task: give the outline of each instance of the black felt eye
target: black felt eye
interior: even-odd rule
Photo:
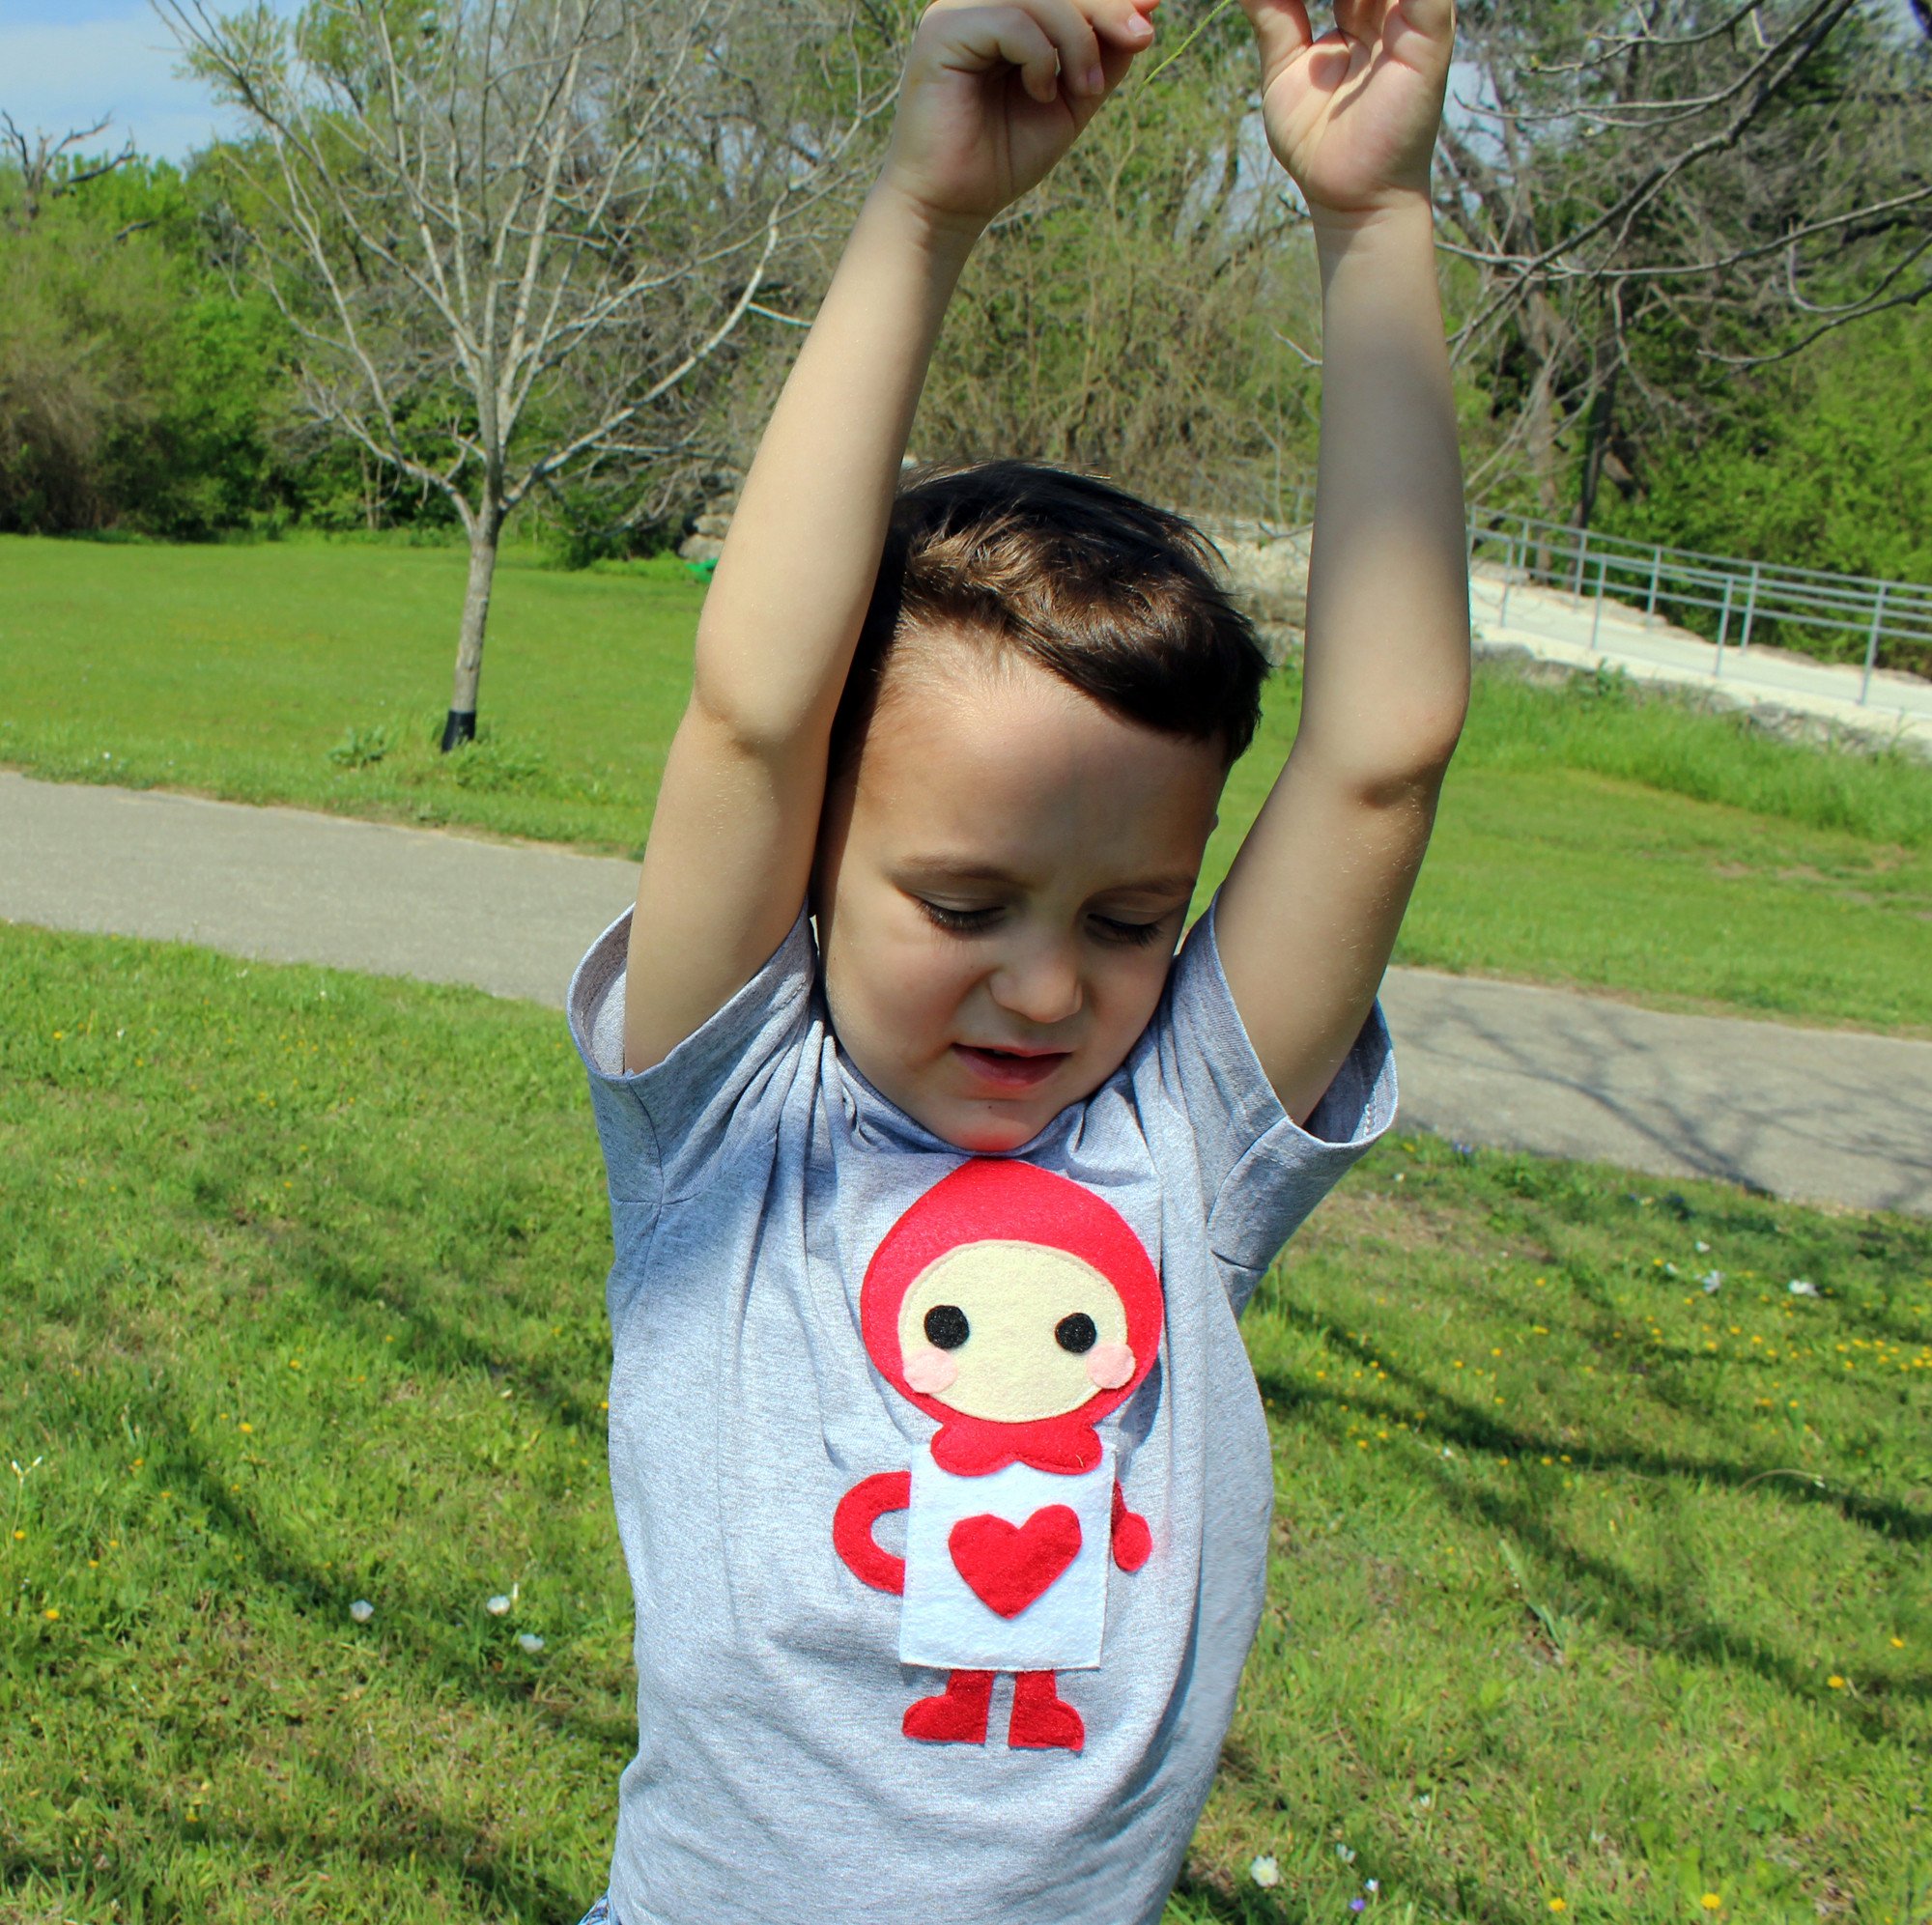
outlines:
[[[957,1306],[941,1304],[928,1309],[923,1319],[923,1331],[929,1342],[941,1349],[952,1350],[964,1345],[970,1334],[970,1326],[966,1316]]]
[[[1084,1313],[1075,1313],[1065,1317],[1057,1324],[1055,1332],[1056,1340],[1060,1346],[1072,1353],[1084,1353],[1094,1345],[1098,1335],[1093,1318]]]

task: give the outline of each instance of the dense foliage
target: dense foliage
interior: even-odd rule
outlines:
[[[1659,99],[1722,97],[1734,67],[1798,17],[1791,6],[1766,8],[1755,40],[1675,0],[1667,22],[1698,31],[1642,44],[1587,39],[1580,68],[1562,65],[1583,16],[1568,6],[1527,16],[1472,4],[1465,13],[1473,101],[1521,91],[1529,113],[1512,145],[1487,135],[1476,108],[1451,117],[1440,195],[1449,323],[1475,329],[1458,369],[1474,492],[1636,537],[1847,573],[1932,581],[1932,304],[1921,300],[1926,196],[1919,127],[1932,107],[1932,40],[1878,6],[1857,6],[1728,149],[1634,213],[1595,280],[1563,270],[1497,311],[1496,295],[1525,260],[1587,230],[1650,154]],[[914,436],[920,455],[1010,451],[1099,468],[1200,511],[1287,515],[1312,473],[1319,402],[1319,287],[1291,196],[1270,193],[1245,112],[1252,64],[1239,14],[1203,0],[1174,0],[1165,64],[1133,84],[1071,164],[988,236],[948,326]],[[36,184],[18,157],[0,167],[0,531],[131,533],[179,540],[308,528],[452,530],[450,505],[323,430],[301,393],[289,324],[260,289],[247,150],[229,148],[175,165],[137,159],[103,170],[70,151]],[[586,497],[573,475],[532,501],[565,559],[626,548],[648,552],[743,464],[796,344],[831,265],[839,222],[828,213],[820,241],[797,253],[766,286],[770,311],[741,337],[701,440],[722,459],[667,495],[663,449],[637,449]],[[1805,309],[1779,294],[1796,266],[1759,243],[1875,195],[1892,212],[1828,234],[1803,264]],[[1645,262],[1720,258],[1742,247],[1749,257],[1719,274],[1644,281]],[[433,396],[420,404],[425,463],[452,410]],[[886,42],[906,31],[918,8],[896,0],[878,14]],[[1832,329],[1819,315],[1871,299],[1877,310]],[[862,191],[867,161],[856,153],[846,193]],[[806,121],[838,118],[807,99]]]
[[[265,296],[238,271],[240,243],[218,156],[204,156],[184,170],[162,160],[134,159],[63,191],[82,162],[55,168],[47,191],[30,198],[18,168],[0,169],[0,529],[16,532],[123,532],[173,539],[272,533],[297,524],[322,528],[408,524],[423,518],[427,505],[384,488],[353,452],[315,436],[293,409],[286,326]]]

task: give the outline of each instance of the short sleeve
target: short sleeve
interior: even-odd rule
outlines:
[[[1393,1050],[1378,1002],[1372,1009],[1349,1054],[1304,1127],[1289,1118],[1267,1080],[1235,1005],[1220,962],[1211,904],[1176,961],[1159,1019],[1163,1075],[1179,1094],[1198,1158],[1213,1253],[1229,1270],[1238,1308],[1256,1279],[1323,1196],[1391,1125],[1398,1101]]]
[[[807,913],[803,909],[781,946],[730,1000],[651,1069],[632,1074],[623,1070],[624,1000],[630,912],[611,924],[588,950],[573,977],[566,1005],[572,1035],[584,1064],[613,1203],[661,1206],[697,1193],[730,1160],[737,1145],[776,1135],[777,1112],[789,1090],[811,1029],[816,977],[816,951]]]

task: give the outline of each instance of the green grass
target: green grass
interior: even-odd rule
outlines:
[[[148,784],[637,852],[688,681],[690,641],[702,592],[674,559],[567,575],[514,552],[501,568],[483,683],[484,742],[453,757],[436,754],[465,560],[457,551],[315,543],[193,549],[0,539],[0,760],[46,777]],[[1932,1034],[1932,973],[1923,966],[1932,910],[1932,764],[1825,750],[1770,740],[1739,720],[1639,694],[1612,678],[1545,688],[1499,669],[1484,671],[1398,957],[1406,962],[1589,987],[1660,1005]],[[1204,884],[1221,874],[1292,737],[1299,690],[1285,676],[1272,685],[1258,750],[1236,773]]]
[[[0,925],[0,1918],[569,1922],[600,1886],[630,1733],[627,1599],[603,1466],[606,1224],[588,1106],[556,1015],[473,994]],[[1347,1921],[1351,1895],[1388,1921],[1625,1921],[1718,1919],[1921,1925],[1932,1907],[1932,1223],[1783,1207],[1741,1193],[1405,1138],[1376,1152],[1323,1207],[1264,1284],[1245,1325],[1276,1444],[1278,1510],[1268,1605],[1222,1769],[1169,1923]]]

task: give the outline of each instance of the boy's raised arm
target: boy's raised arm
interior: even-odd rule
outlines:
[[[1468,694],[1468,609],[1463,501],[1449,370],[1435,272],[1429,168],[1454,39],[1453,0],[1341,0],[1337,30],[1315,40],[1301,0],[1242,0],[1262,45],[1264,119],[1271,145],[1310,201],[1324,293],[1321,430],[1307,619],[1302,720],[1292,754],[1228,875],[1215,920],[1223,965],[1245,1027],[1285,1109],[1303,1121],[1327,1089],[1372,1006],[1426,848],[1440,784],[1461,729]]]
[[[651,1066],[721,1006],[777,947],[804,901],[822,797],[829,729],[871,589],[909,425],[941,318],[972,241],[932,231],[895,194],[880,188],[867,201],[751,467],[698,622],[692,696],[669,749],[645,850],[630,936],[625,1002],[625,1062],[631,1071]]]
[[[988,7],[940,0],[923,18],[912,47],[885,165],[859,219],[749,472],[698,624],[693,693],[669,750],[646,847],[629,945],[624,1058],[631,1071],[654,1065],[728,999],[778,946],[805,898],[822,807],[830,729],[874,581],[910,424],[943,315],[972,245],[988,219],[1045,175],[1151,36],[1144,16],[1157,0],[1021,0]]]

